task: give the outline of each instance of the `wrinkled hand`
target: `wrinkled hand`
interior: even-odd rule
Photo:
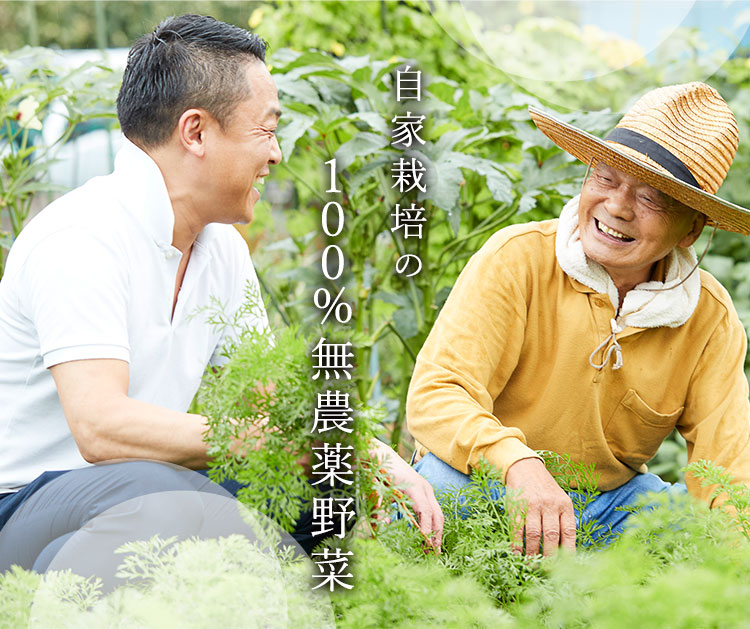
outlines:
[[[543,545],[543,556],[550,556],[556,553],[559,545],[575,553],[576,529],[575,517],[571,499],[560,487],[539,459],[530,458],[517,461],[508,469],[506,477],[506,487],[517,492],[520,498],[528,504],[525,522],[518,520],[514,536],[514,549],[520,553],[523,549],[523,535],[525,529],[527,555],[539,554],[540,541]]]
[[[435,497],[433,488],[428,481],[417,472],[393,450],[381,442],[373,440],[371,452],[377,456],[381,465],[389,474],[395,485],[402,487],[405,494],[411,499],[417,516],[420,530],[425,537],[430,540],[433,549],[439,553],[441,544],[444,521],[444,517],[440,506]]]

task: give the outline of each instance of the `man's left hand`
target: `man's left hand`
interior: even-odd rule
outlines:
[[[379,459],[380,463],[388,472],[394,484],[402,487],[404,492],[412,501],[418,520],[420,531],[430,542],[434,550],[439,553],[441,544],[444,521],[444,517],[440,506],[435,497],[433,488],[428,481],[417,472],[392,449],[378,440],[373,440],[371,447],[371,453]]]

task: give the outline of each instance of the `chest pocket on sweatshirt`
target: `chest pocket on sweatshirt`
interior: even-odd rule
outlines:
[[[653,457],[662,441],[670,434],[683,411],[684,406],[668,414],[659,413],[648,406],[634,390],[630,389],[621,400],[604,429],[604,435],[614,456],[628,466],[637,471],[642,471],[639,467]]]

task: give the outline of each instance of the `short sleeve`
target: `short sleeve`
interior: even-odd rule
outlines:
[[[130,361],[127,320],[128,298],[128,278],[126,262],[115,250],[92,234],[69,230],[54,233],[40,243],[29,253],[18,279],[22,284],[22,305],[38,336],[40,351],[46,368],[73,360],[107,358]]]

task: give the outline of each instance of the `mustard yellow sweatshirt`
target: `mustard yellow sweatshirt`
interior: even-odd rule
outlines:
[[[556,220],[509,227],[496,233],[465,266],[417,359],[407,399],[407,425],[418,443],[418,457],[430,452],[465,474],[484,456],[504,473],[515,461],[533,456],[541,449],[570,454],[573,460],[595,464],[601,491],[616,488],[647,468],[645,464],[676,425],[687,442],[689,460],[708,459],[727,468],[739,481],[750,482],[750,408],[747,379],[742,369],[748,341],[727,291],[709,274],[702,271],[699,303],[687,322],[677,328],[625,328],[617,337],[622,349],[623,367],[614,371],[611,362],[599,370],[591,366],[588,356],[610,334],[614,308],[609,298],[565,275],[555,258]],[[690,476],[686,480],[690,493],[708,502],[710,491]],[[604,348],[594,362],[602,363]]]

